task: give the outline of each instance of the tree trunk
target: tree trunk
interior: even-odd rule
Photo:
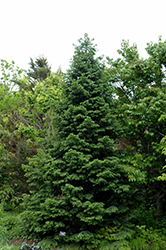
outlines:
[[[156,197],[156,201],[157,211],[159,215],[159,217],[162,217],[164,213],[163,203],[163,199],[166,194],[164,193],[160,193],[162,192],[158,193],[156,196],[158,197]]]

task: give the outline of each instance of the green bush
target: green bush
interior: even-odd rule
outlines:
[[[54,238],[48,237],[46,238],[45,238],[41,241],[39,243],[43,249],[52,249],[57,247],[58,246],[58,242],[53,239]]]
[[[105,250],[109,250],[109,249],[113,250],[115,249],[126,250],[130,250],[130,241],[133,237],[135,233],[135,231],[128,228],[123,228],[122,226],[120,227],[114,226],[112,227],[107,227],[103,228],[97,232],[97,238],[101,240],[100,244],[100,248]]]
[[[7,243],[8,241],[7,235],[7,231],[6,227],[0,226],[0,242],[4,242]]]
[[[116,249],[125,250],[162,250],[166,249],[166,228],[160,229],[146,228],[146,226],[138,226],[134,229],[136,230],[127,229],[120,227],[107,227],[103,228],[97,232],[97,238],[101,240],[100,243],[100,249],[107,250],[118,250]]]
[[[11,246],[7,244],[3,241],[0,243],[0,250],[19,250],[19,248],[13,245],[11,245]]]
[[[150,228],[148,229],[147,230],[145,226],[137,226],[137,233],[136,233],[134,238],[130,241],[131,249],[136,250],[165,250],[166,248],[166,240],[165,242],[166,234],[166,229],[156,229]]]
[[[16,213],[8,212],[4,212],[1,206],[0,211],[0,243],[3,239],[4,242],[6,242],[13,238],[23,237],[24,230],[23,225],[21,221],[20,215]]]
[[[35,243],[31,244],[29,244],[25,242],[24,241],[20,249],[21,250],[40,250],[43,248],[41,246],[37,244],[37,246]]]
[[[70,238],[70,242],[76,243],[76,244],[80,245],[81,249],[95,249],[99,246],[100,242],[95,236],[96,235],[88,231],[83,231],[77,234],[73,234]]]

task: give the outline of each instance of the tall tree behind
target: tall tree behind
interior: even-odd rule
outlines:
[[[48,63],[47,59],[43,57],[38,57],[40,58],[36,58],[35,63],[31,57],[30,60],[30,64],[29,62],[30,68],[27,73],[28,76],[34,80],[41,81],[45,80],[51,73],[51,68],[48,64]]]
[[[34,93],[34,89],[37,83],[40,82],[44,81],[45,79],[51,75],[51,68],[48,63],[47,59],[43,57],[39,57],[35,59],[35,62],[31,57],[30,60],[30,64],[29,62],[30,67],[27,72],[26,70],[26,76],[24,77],[24,81],[23,79],[21,80],[17,79],[19,80],[16,82],[19,86],[21,91],[25,90],[26,91],[30,91],[33,93]]]
[[[146,49],[150,58],[144,59],[140,57],[136,44],[129,46],[129,41],[123,41],[122,44],[121,50],[117,50],[122,57],[114,61],[110,59],[110,66],[109,70],[110,74],[110,82],[113,84],[120,104],[122,121],[125,132],[124,136],[130,145],[131,148],[135,146],[135,149],[129,158],[138,169],[142,169],[145,174],[146,172],[146,185],[142,186],[143,208],[143,212],[149,209],[155,211],[157,210],[158,214],[162,216],[166,213],[165,206],[166,190],[166,186],[165,182],[159,182],[157,178],[163,171],[162,167],[165,165],[165,157],[162,153],[162,149],[161,140],[166,133],[165,119],[166,105],[165,77],[166,75],[165,67],[166,63],[166,42],[161,42],[161,37],[158,43],[153,44],[152,42],[148,44]],[[149,223],[149,217],[146,222]]]

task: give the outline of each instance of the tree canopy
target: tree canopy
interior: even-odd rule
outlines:
[[[66,73],[60,71],[52,72],[46,58],[40,57],[34,60],[30,58],[29,70],[25,71],[15,66],[14,60],[11,64],[1,59],[0,102],[0,200],[6,210],[18,203],[23,211],[22,216],[27,234],[42,238],[52,236],[55,240],[60,241],[59,231],[66,231],[65,241],[78,243],[92,249],[100,245],[101,238],[113,246],[118,242],[124,246],[140,232],[143,227],[159,229],[164,228],[165,224],[164,220],[166,213],[165,203],[166,191],[165,156],[166,148],[165,144],[166,130],[165,121],[166,115],[166,95],[165,88],[166,70],[165,57],[166,43],[159,37],[158,43],[148,43],[146,50],[149,56],[145,59],[140,56],[136,44],[130,46],[128,41],[122,40],[121,49],[118,50],[119,56],[116,60],[97,56],[97,47],[86,33],[74,47],[74,55],[70,62],[70,66]]]

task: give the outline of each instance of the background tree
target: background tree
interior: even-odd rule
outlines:
[[[8,206],[5,206],[5,209],[10,208],[9,204],[20,200],[23,193],[26,193],[30,190],[26,184],[26,179],[21,165],[28,163],[27,157],[31,157],[37,153],[37,149],[40,145],[39,139],[44,139],[45,135],[51,134],[53,131],[50,122],[50,117],[52,110],[52,106],[55,105],[55,101],[59,100],[60,94],[60,86],[62,79],[62,75],[59,71],[54,74],[52,74],[44,81],[36,83],[36,85],[33,91],[27,89],[25,86],[29,86],[31,79],[29,79],[27,75],[23,75],[23,70],[19,69],[13,62],[11,64],[4,60],[1,60],[1,71],[2,73],[0,89],[0,118],[1,124],[0,135],[1,165],[0,169],[2,178],[0,196],[1,201],[4,205],[4,201],[6,198]]]
[[[20,183],[19,180],[20,175],[19,174],[19,170],[15,168],[15,164],[13,158],[14,160],[18,151],[19,151],[17,147],[19,143],[19,139],[15,134],[17,127],[17,118],[18,110],[23,103],[20,94],[16,91],[17,87],[15,83],[15,79],[21,77],[23,70],[15,66],[15,62],[9,63],[5,60],[1,60],[1,73],[2,73],[0,85],[0,145],[1,154],[0,159],[0,190],[0,201],[3,206],[8,199],[8,201],[15,197],[17,188]],[[22,182],[25,182],[24,174],[22,174]]]
[[[29,62],[30,68],[27,73],[28,76],[34,80],[41,81],[45,80],[51,73],[51,68],[48,64],[48,63],[47,59],[43,57],[38,57],[40,58],[36,58],[35,63],[31,57],[30,60],[30,64]]]
[[[125,129],[124,137],[132,149],[133,146],[132,159],[130,154],[129,158],[132,163],[146,173],[146,184],[142,188],[142,192],[145,192],[144,199],[145,202],[142,210],[154,208],[162,217],[165,211],[164,206],[164,198],[166,194],[166,187],[164,182],[159,183],[157,177],[162,173],[165,159],[164,155],[160,154],[162,153],[161,139],[166,134],[166,128],[164,119],[162,119],[166,111],[165,79],[165,59],[164,55],[166,48],[166,42],[162,43],[160,38],[157,44],[149,43],[146,49],[149,55],[149,59],[144,59],[139,56],[136,44],[130,47],[128,41],[123,41],[121,50],[118,51],[122,57],[114,61],[109,59],[110,65],[109,71],[110,77],[110,82],[114,85],[114,89],[118,98],[120,110],[123,126]]]
[[[39,57],[35,59],[35,62],[31,57],[30,60],[29,66],[30,64],[30,69],[27,70],[29,71],[25,71],[26,73],[26,77],[25,75],[24,80],[18,80],[16,83],[20,86],[20,90],[24,90],[34,92],[34,88],[38,82],[41,82],[51,75],[51,68],[48,64],[48,62],[46,58],[42,57]]]

